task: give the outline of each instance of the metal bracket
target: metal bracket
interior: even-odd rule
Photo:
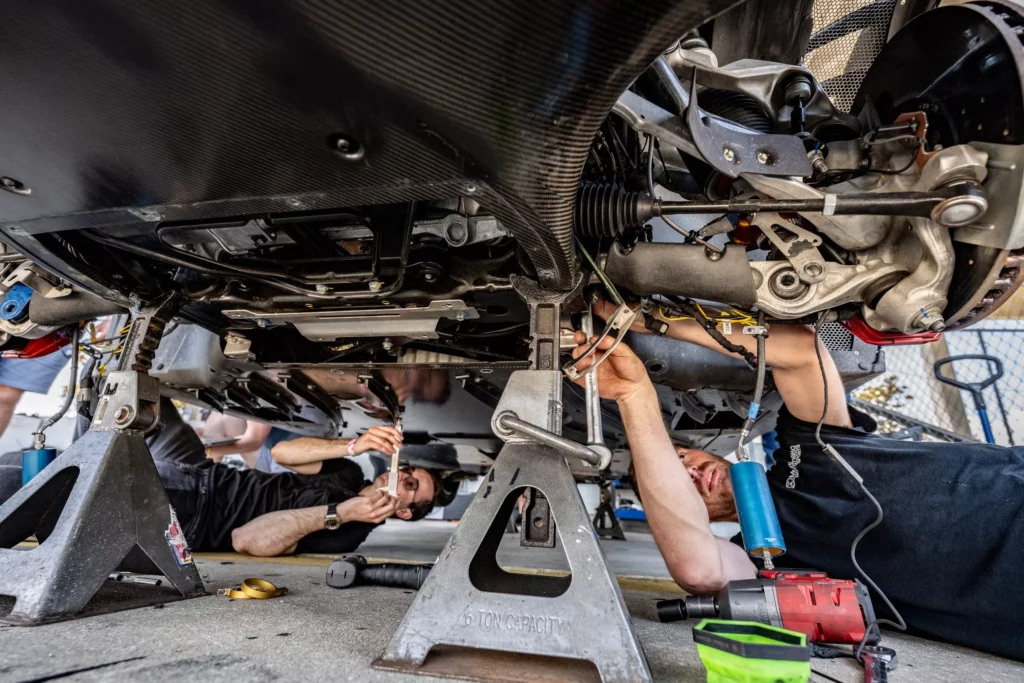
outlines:
[[[694,144],[700,152],[702,157],[711,167],[729,177],[736,178],[742,173],[755,173],[769,175],[806,177],[812,175],[812,167],[801,139],[791,135],[748,133],[728,128],[699,109],[697,97],[697,82],[695,74],[691,83],[687,122]]]
[[[804,283],[813,284],[821,281],[825,278],[826,270],[825,261],[817,247],[822,244],[822,238],[775,213],[760,213],[752,220],[761,228],[763,233],[792,265],[798,276]]]
[[[364,308],[300,311],[272,313],[242,309],[224,310],[223,315],[234,320],[252,320],[262,327],[292,324],[305,338],[319,342],[332,342],[342,338],[351,338],[401,336],[417,339],[434,339],[438,336],[436,330],[438,322],[443,318],[458,320],[475,319],[480,316],[475,308],[466,305],[462,300],[433,300],[428,306]]]

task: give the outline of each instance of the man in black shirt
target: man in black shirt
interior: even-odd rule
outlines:
[[[1018,576],[1024,561],[1024,450],[986,445],[894,441],[869,434],[874,428],[873,420],[847,407],[839,373],[823,345],[819,342],[829,401],[820,440],[833,448],[859,474],[884,511],[884,521],[862,539],[857,551],[858,563],[886,594],[914,633],[1024,660],[1024,587]],[[755,577],[756,567],[741,547],[712,534],[709,521],[736,521],[736,508],[728,475],[729,461],[705,452],[673,446],[663,423],[659,403],[642,361],[621,344],[598,369],[602,396],[618,401],[631,448],[637,484],[653,535],[676,583],[694,594],[715,593],[731,580]],[[855,479],[817,440],[814,429],[823,412],[826,384],[818,365],[813,332],[805,326],[774,325],[766,344],[766,359],[786,406],[779,419],[777,463],[767,475],[788,550],[776,566],[814,568],[839,578],[859,578],[851,560],[851,542],[877,517],[877,510]],[[669,336],[718,350],[719,346],[694,321],[670,321]],[[754,351],[754,338],[735,333],[730,340]],[[874,603],[879,616],[891,617],[880,599]],[[614,308],[604,304],[597,312],[608,316]],[[577,355],[586,347],[579,332]]]
[[[202,444],[191,428],[183,422],[171,400],[163,398],[157,428],[147,436],[147,446],[192,551],[236,551],[258,556],[272,556],[297,552],[342,553],[354,551],[374,528],[390,517],[411,521],[421,519],[431,511],[442,489],[439,477],[427,469],[410,467],[400,470],[396,499],[385,493],[389,474],[384,473],[371,482],[366,480],[360,467],[346,457],[375,449],[388,453],[401,446],[401,433],[391,427],[375,427],[352,441],[300,437],[288,445],[282,458],[307,474],[291,473],[270,474],[254,470],[240,470],[206,459]],[[19,466],[0,467],[0,503],[16,491],[21,475]],[[88,429],[88,417],[80,416],[79,429]]]

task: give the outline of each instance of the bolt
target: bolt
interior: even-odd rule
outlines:
[[[771,157],[767,153],[763,151],[759,151],[756,156],[757,162],[760,164],[765,165],[769,163]]]
[[[131,419],[133,411],[129,406],[122,406],[115,412],[115,422],[120,425],[124,425]]]
[[[460,322],[466,320],[466,313],[461,311],[456,313],[456,320]]]
[[[730,148],[724,148],[723,152],[723,156],[725,160],[730,162],[734,162],[736,158],[735,152]]]
[[[326,294],[331,289],[327,285],[321,284],[317,284],[315,287],[317,293]]]
[[[466,193],[471,194],[475,193],[477,191],[477,187],[476,186],[471,184],[472,185],[467,185],[465,189]]]
[[[432,272],[428,272],[424,273],[423,278],[426,282],[433,282],[436,280],[436,276],[437,275]]]
[[[352,142],[348,138],[340,137],[336,139],[335,145],[336,149],[341,152],[348,152],[352,146]]]
[[[945,328],[944,319],[940,318],[931,323],[928,328],[931,332],[942,332]]]
[[[261,328],[266,328],[269,324],[268,320],[260,318],[261,319],[256,319],[256,324]]]
[[[713,262],[717,261],[721,259],[723,255],[721,251],[719,251],[705,247],[705,255],[707,259]]]
[[[16,179],[4,176],[0,178],[0,188],[16,194],[25,195],[31,195],[32,190]]]
[[[382,347],[385,351],[389,351],[392,349],[393,345],[390,339],[386,338],[385,338],[382,343]]]
[[[369,291],[374,292],[379,292],[382,288],[384,282],[377,281],[373,281],[369,283]]]

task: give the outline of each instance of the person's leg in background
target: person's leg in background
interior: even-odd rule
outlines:
[[[13,415],[15,408],[23,393],[22,389],[5,385],[0,385],[0,435],[2,435],[7,428]]]
[[[7,428],[17,404],[24,392],[30,392],[46,394],[57,375],[69,361],[70,356],[65,354],[64,350],[58,350],[48,355],[32,359],[16,359],[0,358],[0,437]]]

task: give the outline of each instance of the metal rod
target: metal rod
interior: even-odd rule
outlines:
[[[499,426],[506,430],[519,433],[541,443],[578,458],[596,467],[602,462],[600,456],[589,448],[520,419],[514,413],[506,412],[499,416],[497,421]]]
[[[958,186],[952,186],[932,192],[911,192],[828,194],[822,197],[810,199],[753,200],[697,202],[687,201],[656,201],[652,207],[654,216],[679,214],[782,212],[823,213],[830,215],[891,215],[931,217],[937,207],[954,198],[962,198],[975,204],[979,211],[974,220],[984,214],[987,203],[978,189],[965,184]]]
[[[587,445],[604,445],[598,381],[597,373],[591,372],[585,376],[585,393],[587,424]],[[581,327],[588,342],[594,334],[593,327],[593,314],[589,306],[582,316]]]
[[[659,78],[665,86],[674,102],[680,115],[683,115],[689,105],[689,95],[670,65],[664,56],[660,56],[653,62],[653,67]]]

